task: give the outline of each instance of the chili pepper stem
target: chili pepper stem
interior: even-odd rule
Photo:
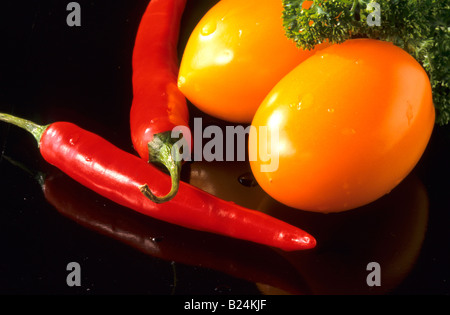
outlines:
[[[41,136],[42,135],[49,125],[39,125],[31,121],[11,115],[3,113],[0,113],[0,120],[17,126],[29,132],[33,135],[37,142],[39,148]]]
[[[181,167],[181,156],[179,151],[179,147],[176,141],[178,140],[171,137],[171,132],[165,132],[154,135],[153,141],[148,143],[149,157],[149,163],[162,164],[169,172],[172,184],[171,189],[165,196],[156,196],[152,193],[147,184],[142,185],[140,188],[141,192],[149,199],[156,203],[162,203],[170,200],[177,194],[179,187]]]

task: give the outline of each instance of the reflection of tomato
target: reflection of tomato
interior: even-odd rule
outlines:
[[[257,185],[252,184],[253,178],[250,167],[247,162],[203,162],[195,162],[190,165],[190,172],[189,183],[224,200],[231,201],[242,206],[252,209],[256,208],[260,202],[266,195],[264,191]]]
[[[282,2],[271,0],[221,0],[204,16],[193,31],[187,44],[181,62],[179,80],[179,88],[191,102],[201,110],[212,116],[228,121],[242,123],[250,123],[257,108],[271,88],[288,72],[315,52],[298,49],[293,41],[288,40],[284,33],[281,16],[282,12]]]
[[[279,165],[275,171],[263,172],[261,166],[268,163],[260,159],[251,162],[252,169],[258,182],[266,192],[279,201],[294,208],[324,212],[333,212],[351,209],[371,202],[392,190],[413,168],[425,150],[433,128],[435,115],[432,100],[430,82],[423,68],[407,53],[390,43],[366,39],[359,39],[325,48],[302,63],[279,82],[266,98],[258,110],[252,123],[256,132],[266,126],[271,130],[278,130],[279,136],[278,143],[268,150],[272,156],[279,156]],[[249,152],[258,152],[258,141],[265,145],[271,142],[251,136]]]
[[[277,202],[269,197],[257,208],[269,214],[275,214],[280,218],[289,223],[305,227],[317,237],[318,246],[313,251],[303,252],[280,253],[285,257],[290,260],[303,276],[312,294],[384,294],[392,291],[402,283],[409,274],[415,264],[420,253],[427,229],[429,210],[429,201],[426,188],[415,174],[411,174],[389,194],[366,206],[354,210],[339,213],[327,214],[304,211],[296,211]],[[372,272],[367,270],[367,265],[371,262],[376,262],[380,265],[381,286],[369,286],[366,281],[367,276]]]

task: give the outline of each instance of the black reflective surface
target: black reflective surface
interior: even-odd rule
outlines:
[[[335,215],[314,214],[286,208],[273,201],[251,182],[247,163],[195,163],[184,165],[183,179],[218,196],[270,214],[303,228],[317,237],[320,246],[309,252],[286,253],[262,246],[214,235],[188,230],[136,214],[89,191],[43,161],[32,137],[23,130],[1,123],[0,128],[1,157],[0,162],[0,294],[338,294],[450,294],[450,205],[449,188],[450,135],[449,128],[436,128],[426,153],[411,175],[389,195],[363,208]],[[131,98],[131,57],[135,33],[147,1],[78,1],[82,9],[81,27],[68,27],[65,1],[6,1],[1,11],[2,30],[0,110],[44,124],[65,120],[97,133],[123,149],[132,152],[128,120]],[[188,1],[181,34],[180,47],[184,44],[196,22],[215,1],[197,1]],[[367,286],[367,264],[377,262],[381,269],[381,287]],[[81,269],[81,286],[67,286],[67,264],[77,262]],[[193,118],[202,115],[191,108]]]

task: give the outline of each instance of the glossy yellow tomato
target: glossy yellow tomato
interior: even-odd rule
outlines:
[[[276,200],[291,207],[312,211],[329,212],[343,211],[367,204],[388,193],[405,178],[418,162],[426,147],[432,132],[435,116],[429,79],[422,67],[406,52],[390,43],[366,39],[354,39],[339,45],[333,45],[319,52],[302,63],[279,82],[264,100],[255,115],[249,143],[249,153],[267,149],[272,159],[277,159],[278,166],[269,172],[261,167],[273,162],[262,155],[253,153],[251,167],[256,179],[263,189]],[[273,136],[270,142],[265,139],[267,134]],[[257,131],[268,128],[267,133]]]
[[[295,43],[285,36],[282,23],[282,2],[278,0],[221,0],[205,14],[193,31],[186,45],[181,62],[179,74],[178,86],[187,98],[199,109],[212,116],[223,120],[238,123],[250,123],[257,108],[267,94],[280,79],[301,62],[314,53],[314,51],[305,51],[296,47]]]

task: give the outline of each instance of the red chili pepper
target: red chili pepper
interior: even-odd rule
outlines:
[[[308,233],[287,223],[255,210],[250,210],[233,203],[225,201],[183,182],[180,182],[179,192],[171,201],[159,204],[151,201],[143,193],[146,188],[158,193],[170,186],[171,178],[140,158],[118,148],[101,137],[68,122],[57,122],[43,127],[27,120],[0,113],[0,119],[23,128],[33,134],[37,141],[44,159],[86,187],[123,206],[157,219],[196,230],[214,233],[280,248],[287,251],[314,248],[317,241]]]
[[[151,0],[142,17],[136,36],[132,59],[133,73],[132,81],[133,85],[133,98],[130,115],[130,125],[132,142],[140,157],[149,162],[164,165],[169,171],[172,178],[172,186],[168,194],[164,196],[157,196],[149,189],[147,195],[152,201],[160,203],[170,200],[177,192],[180,179],[181,158],[172,156],[172,150],[179,138],[174,139],[170,134],[175,127],[182,126],[189,128],[189,114],[185,97],[179,90],[177,84],[178,68],[177,45],[182,14],[187,0]],[[175,148],[174,152],[178,152],[179,148]]]

